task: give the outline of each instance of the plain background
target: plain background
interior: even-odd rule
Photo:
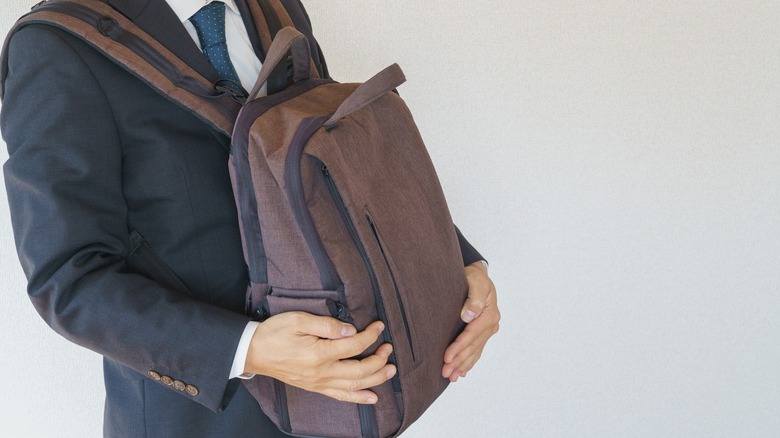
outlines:
[[[406,435],[413,437],[780,437],[780,50],[779,1],[706,1],[392,0],[307,0],[306,4],[335,79],[360,82],[394,61],[403,66],[409,82],[400,89],[416,117],[438,169],[457,224],[490,261],[503,313],[502,327],[473,373],[450,389]],[[58,337],[37,317],[25,294],[25,282],[14,253],[4,190],[0,213],[0,342],[0,423],[4,436],[47,437],[99,437],[103,394],[99,357]],[[3,0],[0,29],[4,35],[14,19],[37,0]]]

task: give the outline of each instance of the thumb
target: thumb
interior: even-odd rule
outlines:
[[[354,336],[357,332],[355,327],[349,324],[344,323],[337,319],[331,317],[319,316],[301,312],[295,312],[299,314],[299,319],[296,323],[298,332],[327,339],[338,339]]]
[[[469,296],[466,300],[463,307],[461,311],[461,318],[465,323],[469,323],[479,316],[485,308],[485,302],[484,298],[478,297],[480,298]]]
[[[469,323],[475,319],[483,312],[489,297],[492,288],[492,284],[485,268],[480,261],[465,267],[466,274],[466,278],[468,285],[468,296],[461,311],[461,318],[465,323]]]

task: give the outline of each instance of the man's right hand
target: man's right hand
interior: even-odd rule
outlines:
[[[286,312],[269,318],[258,326],[252,338],[246,360],[245,371],[271,377],[296,387],[328,396],[341,401],[364,404],[376,403],[377,395],[367,389],[381,384],[393,377],[396,372],[395,366],[386,362],[392,351],[391,344],[382,344],[374,354],[361,360],[349,359],[362,353],[377,340],[385,326],[379,321],[370,324],[364,332],[357,333],[355,327],[333,318],[318,316],[302,312]]]

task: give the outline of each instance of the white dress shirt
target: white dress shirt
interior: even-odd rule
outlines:
[[[234,0],[222,0],[226,5],[226,39],[229,55],[238,75],[242,85],[247,91],[252,89],[262,66],[254,51],[242,18]],[[196,31],[189,18],[213,0],[167,0],[169,5],[177,15],[196,44],[200,49],[200,42]],[[252,321],[247,324],[240,340],[232,365],[229,378],[252,378],[252,374],[244,373],[244,366],[252,337],[259,323]],[[266,84],[261,91],[260,95],[266,95]]]

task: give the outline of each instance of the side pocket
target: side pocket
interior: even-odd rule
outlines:
[[[126,259],[127,267],[130,272],[137,273],[157,282],[168,288],[192,295],[191,292],[183,282],[167,264],[155,254],[150,245],[140,233],[136,229],[131,228],[129,239],[130,239],[130,251]]]

